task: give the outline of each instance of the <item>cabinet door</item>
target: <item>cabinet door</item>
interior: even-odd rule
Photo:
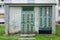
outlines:
[[[22,14],[22,33],[33,33],[34,31],[34,9],[31,8],[30,10],[30,7],[23,7]]]
[[[44,30],[42,29],[48,29],[52,27],[52,7],[38,7],[40,8],[39,19],[39,25],[40,29]]]

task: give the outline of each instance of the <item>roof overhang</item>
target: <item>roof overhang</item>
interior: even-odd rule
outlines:
[[[56,5],[56,3],[5,3],[5,5]]]

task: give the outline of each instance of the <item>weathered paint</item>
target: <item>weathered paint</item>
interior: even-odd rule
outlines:
[[[38,20],[39,22],[38,17],[39,10],[38,9],[40,8],[36,7],[35,8],[35,30],[38,34],[38,28],[39,30],[38,25]]]
[[[21,14],[21,6],[19,5],[16,6],[16,5],[8,5],[8,7],[7,6],[5,10],[6,10],[6,14],[5,15],[8,15],[4,17],[6,18],[6,33],[8,33],[8,30],[11,33],[17,32],[21,30],[21,28],[20,28],[21,26],[20,26],[21,25],[21,19],[19,19],[19,16],[20,16],[20,18],[21,18],[21,15],[20,14]],[[38,13],[39,13],[39,10],[38,10],[39,9],[38,6],[37,7],[35,7],[36,5],[34,6],[35,7],[35,31],[38,33],[38,30],[39,30],[39,26],[38,26],[39,23],[38,22],[39,20],[36,19],[40,19],[38,17],[40,17],[38,16],[39,14]],[[55,17],[54,17],[55,16],[54,13],[55,13],[55,6],[54,5],[50,5],[50,6],[52,6],[52,10],[54,11],[52,13],[53,15],[52,14],[53,18],[52,18],[53,23],[52,23],[52,33],[54,34],[55,33],[55,24],[54,23],[56,22],[54,21]],[[49,5],[43,5],[43,6],[49,6]],[[39,5],[39,6],[42,6],[42,5]],[[29,6],[28,4],[27,6]],[[6,17],[8,17],[7,19]],[[11,16],[11,15],[13,15]],[[18,16],[16,17],[16,16]],[[17,18],[15,19],[15,18]],[[7,21],[7,20],[9,20]],[[13,23],[15,23],[13,24]],[[14,29],[14,28],[16,28]],[[24,5],[25,6],[25,5]],[[31,6],[31,5],[30,6]],[[8,10],[7,10],[8,9]],[[18,13],[18,14],[17,13]],[[18,20],[17,19],[18,19]],[[20,22],[19,22],[20,21]],[[17,23],[16,22],[17,22]],[[20,24],[19,23],[20,23]],[[17,27],[18,26],[18,27]],[[13,30],[13,31],[12,31]]]
[[[52,34],[56,34],[56,19],[55,21],[56,17],[55,19],[56,11],[56,6],[54,4],[52,7]]]
[[[16,32],[21,31],[21,7],[9,7],[9,26],[10,24],[9,28],[9,32],[12,33]]]

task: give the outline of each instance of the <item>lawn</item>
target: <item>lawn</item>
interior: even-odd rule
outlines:
[[[0,40],[18,40],[18,38],[17,37],[9,36],[4,36],[5,32],[5,26],[4,25],[0,25]]]
[[[56,26],[56,35],[52,35],[44,34],[37,34],[35,38],[37,39],[35,40],[60,40],[60,26]],[[0,27],[0,40],[18,40],[20,38],[16,37],[8,36],[4,36],[5,31],[5,27],[6,26],[2,25]]]

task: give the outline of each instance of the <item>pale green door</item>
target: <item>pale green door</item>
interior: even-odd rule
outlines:
[[[39,7],[40,12],[39,13],[39,30],[52,30],[52,7],[50,6],[41,6],[43,7]]]
[[[33,33],[34,33],[34,7],[22,7],[22,33],[26,34]]]

